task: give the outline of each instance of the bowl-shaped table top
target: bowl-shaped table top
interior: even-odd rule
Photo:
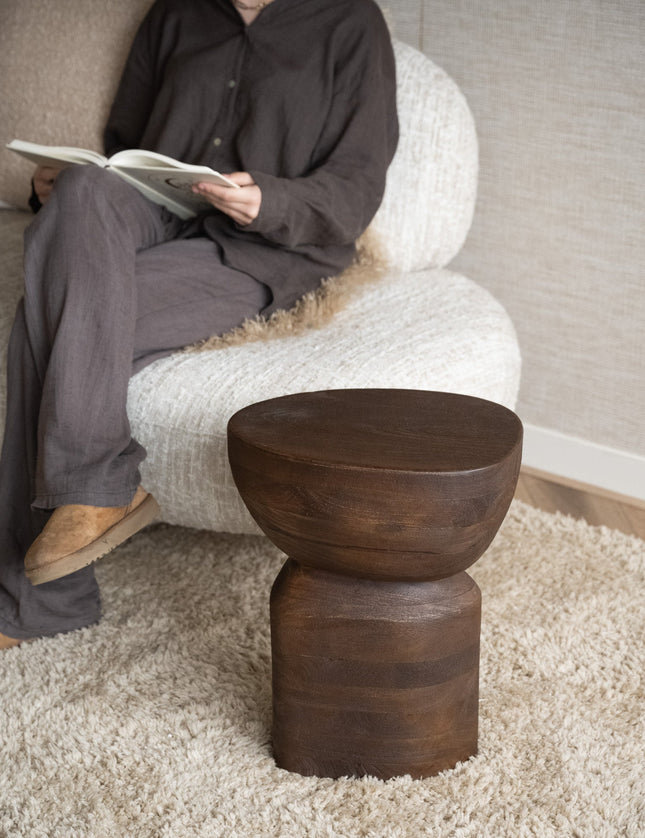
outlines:
[[[475,562],[496,534],[513,496],[521,458],[522,425],[515,413],[498,404],[469,396],[425,391],[364,389],[295,394],[250,405],[234,415],[229,422],[229,457],[236,484],[252,515],[274,543],[298,561],[325,569],[375,578],[425,579],[451,575]]]

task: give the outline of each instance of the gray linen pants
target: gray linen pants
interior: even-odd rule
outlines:
[[[57,505],[76,503],[116,507],[130,503],[140,479],[138,467],[146,452],[132,437],[125,407],[129,377],[149,363],[195,341],[223,332],[260,312],[270,301],[270,292],[261,282],[222,264],[218,245],[205,237],[189,237],[188,224],[146,199],[111,172],[89,166],[68,168],[59,175],[50,201],[38,214],[25,233],[25,292],[17,310],[9,346],[7,380],[7,417],[0,464],[0,633],[19,639],[73,630],[96,622],[100,616],[100,596],[91,566],[61,579],[33,587],[24,574],[24,554]]]

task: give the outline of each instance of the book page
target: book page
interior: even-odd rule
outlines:
[[[59,168],[66,165],[75,164],[92,164],[104,167],[108,161],[103,155],[90,150],[61,146],[49,146],[18,140],[14,140],[5,147],[16,152],[37,165]]]
[[[157,167],[168,168],[180,168],[184,165],[179,161],[165,155],[146,150],[136,149],[128,149],[115,153],[109,160],[110,165],[121,168],[153,168]]]
[[[128,171],[133,177],[138,177],[141,171],[157,171],[165,176],[170,171],[176,170],[194,176],[190,182],[193,183],[202,181],[215,182],[235,188],[240,188],[235,183],[209,167],[195,164],[187,164],[164,155],[151,151],[135,149],[129,149],[117,153],[110,158],[109,165],[121,171]]]
[[[152,171],[148,169],[132,170],[115,166],[114,172],[132,185],[151,201],[162,205],[180,217],[186,219],[194,216],[199,213],[209,209],[210,205],[206,200],[190,191],[190,185],[185,182],[174,184],[163,179],[157,179]]]
[[[240,188],[237,184],[216,172],[205,167],[200,167],[197,171],[169,168],[156,168],[125,166],[121,165],[115,166],[109,165],[119,173],[124,172],[134,179],[149,183],[152,187],[161,189],[166,193],[171,194],[173,189],[188,193],[196,198],[189,188],[193,183],[204,182],[215,183],[234,188]]]

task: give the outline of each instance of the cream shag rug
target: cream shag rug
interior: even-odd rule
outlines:
[[[138,535],[100,565],[105,617],[98,626],[1,653],[0,766],[0,835],[4,838],[133,838],[182,837],[389,838],[424,836],[574,836],[596,838],[645,835],[643,641],[645,542],[615,532],[539,512],[516,501],[494,544],[471,571],[483,591],[480,754],[454,770],[424,781],[304,778],[276,768],[270,754],[270,654],[267,596],[283,557],[262,537],[220,535],[158,525]]]

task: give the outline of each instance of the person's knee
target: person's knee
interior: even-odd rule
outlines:
[[[58,212],[73,218],[75,213],[81,212],[83,219],[90,219],[96,215],[102,218],[108,218],[115,214],[119,214],[124,205],[132,199],[133,188],[113,172],[100,166],[88,165],[73,165],[60,172],[52,196],[52,202],[57,206]]]
[[[87,195],[93,195],[104,192],[106,188],[111,188],[114,175],[100,166],[86,165],[72,165],[61,171],[56,180],[55,193],[59,199],[69,197],[78,200],[81,196],[86,203]]]

